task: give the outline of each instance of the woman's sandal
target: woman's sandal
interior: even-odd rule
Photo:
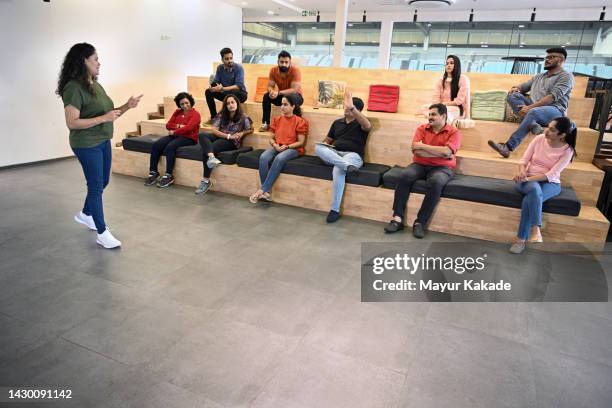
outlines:
[[[272,201],[271,194],[269,193],[263,193],[259,198],[259,199],[268,203],[271,203]]]
[[[257,191],[249,197],[249,201],[253,204],[256,204],[261,197],[262,197],[260,192],[258,191]]]

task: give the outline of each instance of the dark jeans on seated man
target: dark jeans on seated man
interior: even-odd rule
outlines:
[[[247,99],[248,95],[246,91],[240,90],[234,90],[219,92],[214,92],[210,89],[205,90],[205,96],[208,107],[212,118],[214,118],[217,114],[215,99],[223,101],[226,96],[230,94],[233,94],[237,96],[241,103],[244,103]]]
[[[263,98],[262,106],[263,110],[262,123],[270,124],[271,109],[271,105],[280,106],[282,102],[283,95],[279,94],[275,99],[271,99],[268,92],[266,93]],[[297,105],[300,106],[303,104],[303,97],[298,93],[294,93],[295,100]]]
[[[158,172],[157,167],[159,159],[163,152],[166,157],[166,174],[172,175],[176,157],[176,151],[179,147],[195,145],[197,143],[192,139],[182,136],[164,136],[159,139],[152,145],[152,149],[150,157],[150,171]]]
[[[417,216],[417,221],[424,226],[427,225],[435,208],[439,201],[443,188],[454,175],[453,170],[447,167],[441,166],[425,166],[417,163],[413,163],[401,171],[397,186],[395,191],[393,208],[394,216],[400,216],[404,221],[406,206],[409,197],[411,188],[416,181],[422,179],[426,179],[428,188]]]

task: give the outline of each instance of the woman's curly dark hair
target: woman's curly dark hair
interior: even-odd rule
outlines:
[[[93,87],[89,80],[89,74],[85,64],[85,60],[93,55],[96,51],[95,47],[87,43],[79,43],[72,46],[68,52],[62,64],[57,87],[56,92],[57,95],[61,96],[67,83],[72,80],[78,80],[92,95],[94,92]]]
[[[181,100],[187,98],[190,103],[192,108],[195,104],[195,101],[192,95],[186,92],[180,92],[175,96],[174,101],[176,105],[179,109],[181,109],[180,102]]]

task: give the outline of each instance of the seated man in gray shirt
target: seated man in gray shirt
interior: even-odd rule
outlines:
[[[507,158],[518,146],[530,131],[535,135],[542,133],[544,127],[553,119],[560,116],[566,116],[570,96],[574,83],[573,75],[562,68],[567,56],[565,48],[548,48],[544,64],[545,72],[538,74],[525,83],[512,87],[508,95],[507,100],[512,109],[522,120],[518,128],[505,143],[497,143],[492,140],[488,141],[489,146],[499,153],[502,157]]]

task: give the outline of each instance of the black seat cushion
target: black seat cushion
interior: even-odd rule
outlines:
[[[127,138],[123,139],[122,144],[125,150],[135,151],[145,153],[151,153],[153,143],[158,140],[161,136],[155,135],[145,135],[143,136]],[[202,161],[202,153],[200,144],[189,146],[184,146],[177,149],[177,158],[189,159],[190,160]],[[224,164],[235,164],[239,154],[248,152],[252,150],[252,147],[242,147],[236,150],[221,152],[217,154],[217,158]]]
[[[516,208],[521,208],[523,196],[515,190],[514,181],[484,177],[461,175],[456,175],[448,183],[443,190],[442,197],[450,198]],[[581,204],[573,189],[569,187],[563,187],[559,195],[546,201],[543,206],[544,212],[573,216],[577,216],[580,212]],[[392,189],[396,187],[402,167],[396,166],[383,175],[383,187]],[[419,180],[413,185],[412,192],[425,193],[427,189],[426,180]]]
[[[156,135],[142,135],[144,136],[132,137],[123,139],[122,144],[124,150],[128,150],[133,151],[145,153],[151,153],[153,143],[158,140],[162,136]]]
[[[238,166],[243,167],[254,169],[259,169],[259,159],[260,155],[264,152],[264,149],[255,149],[247,153],[243,153],[238,156],[237,163]]]
[[[319,157],[305,155],[289,161],[288,160],[281,173],[328,180],[332,180],[332,173],[333,167],[324,163]],[[347,176],[346,181],[347,183],[378,187],[381,183],[383,174],[391,168],[385,165],[371,163],[367,163],[358,171]],[[258,149],[248,153],[240,155],[237,162],[239,166],[255,169],[259,168],[259,158],[264,150]]]
[[[285,166],[283,173],[328,180],[333,180],[332,176],[333,166],[326,164],[318,156],[308,156],[306,155],[290,161]],[[347,175],[346,179],[346,183],[376,187],[380,186],[382,181],[382,175],[390,169],[390,166],[374,163],[364,163],[364,165],[357,171]]]
[[[202,150],[200,144],[189,146],[184,146],[177,149],[177,157],[180,158],[199,161],[202,161]],[[227,165],[235,164],[238,157],[240,153],[245,153],[251,151],[253,147],[241,147],[240,149],[234,150],[217,153],[216,157],[224,164],[229,164]]]

